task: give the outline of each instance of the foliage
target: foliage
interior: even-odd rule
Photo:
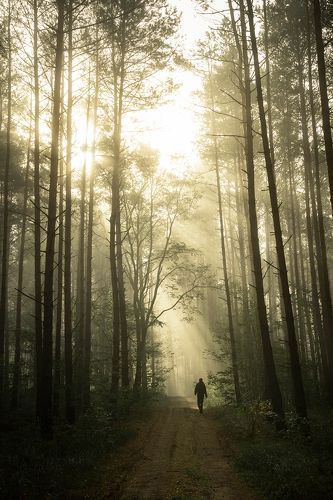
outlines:
[[[293,500],[300,499],[319,500],[333,497],[333,448],[332,411],[321,408],[311,415],[311,437],[304,437],[295,423],[295,419],[292,413],[287,415],[288,430],[280,434],[274,431],[273,427],[267,420],[271,410],[265,401],[257,401],[250,406],[236,407],[227,406],[219,410],[218,416],[222,424],[223,431],[231,435],[236,444],[234,451],[235,465],[245,479],[254,486],[261,490],[265,497],[272,500],[285,499]],[[251,430],[252,420],[254,416],[258,420],[253,434]]]
[[[145,416],[157,395],[153,393],[144,393],[135,395],[131,392],[123,392],[117,397],[95,401],[95,405],[86,413],[81,416],[75,427],[70,427],[60,420],[55,430],[55,439],[50,442],[45,442],[39,439],[35,422],[24,415],[18,415],[14,421],[12,417],[7,419],[3,418],[0,433],[0,498],[30,498],[36,500],[46,496],[54,498],[64,498],[66,491],[76,489],[82,490],[92,482],[98,481],[100,464],[121,445],[135,434],[131,424],[136,419]]]
[[[296,447],[294,442],[277,440],[269,443],[255,443],[243,449],[236,461],[237,466],[247,480],[258,486],[269,499],[309,499],[313,500],[327,498],[331,498],[333,491],[333,474],[332,463],[326,464],[324,470],[319,456],[306,446]]]
[[[227,368],[214,374],[212,372],[208,376],[208,384],[211,389],[210,394],[213,394],[215,396],[213,400],[215,399],[218,403],[222,400],[224,404],[233,404],[235,399],[234,395],[233,378],[232,367],[228,366]],[[210,398],[209,404],[212,405],[211,396]]]

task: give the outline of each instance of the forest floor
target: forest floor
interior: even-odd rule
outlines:
[[[127,443],[105,464],[104,481],[96,490],[83,493],[73,492],[69,498],[120,499],[213,499],[236,500],[253,500],[261,498],[244,484],[233,468],[232,463],[232,453],[226,437],[222,434],[217,422],[210,411],[200,414],[195,405],[184,398],[169,398],[155,409],[150,417],[143,421],[137,423],[137,436]]]

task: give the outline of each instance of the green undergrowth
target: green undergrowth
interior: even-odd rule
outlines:
[[[135,421],[146,418],[158,396],[154,395],[128,393],[116,398],[109,398],[105,401],[95,401],[91,409],[80,417],[74,426],[68,426],[65,422],[58,420],[55,425],[55,435],[52,441],[46,442],[39,439],[37,426],[33,419],[19,413],[14,417],[3,416],[1,421],[0,436],[0,498],[13,499],[67,498],[67,491],[84,491],[85,487],[98,482],[101,471],[101,463],[110,457],[118,448],[135,435]]]
[[[223,435],[230,437],[236,467],[245,480],[263,494],[265,498],[272,500],[326,500],[333,499],[333,411],[325,408],[320,410],[312,411],[310,418],[310,434],[305,436],[297,425],[293,415],[289,415],[287,420],[288,430],[281,432],[277,432],[267,416],[258,412],[254,415],[253,409],[246,407],[238,408],[226,406],[215,410],[217,417],[221,423]]]

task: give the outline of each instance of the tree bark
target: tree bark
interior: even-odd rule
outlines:
[[[94,202],[94,186],[96,174],[96,136],[98,113],[99,81],[99,64],[98,29],[96,29],[96,65],[95,80],[94,109],[93,132],[92,159],[89,183],[88,221],[87,234],[86,267],[86,284],[85,307],[85,326],[84,367],[83,396],[83,403],[85,408],[89,407],[90,403],[90,389],[91,367],[91,347],[92,295],[92,269],[93,247]]]
[[[264,106],[257,44],[254,23],[252,0],[247,0],[249,26],[254,64],[257,95],[262,138],[271,204],[278,262],[282,293],[285,311],[288,336],[288,344],[290,355],[296,412],[300,418],[307,418],[307,411],[304,389],[299,357],[291,299],[288,280],[288,275],[285,257],[280,218],[274,167],[270,152],[265,111]]]
[[[86,115],[86,135],[84,149],[86,153],[84,157],[81,174],[81,184],[80,189],[81,193],[80,202],[80,213],[79,232],[78,251],[77,274],[76,314],[75,343],[75,358],[76,380],[76,397],[77,405],[82,408],[83,400],[83,391],[85,374],[84,372],[85,366],[84,362],[85,348],[85,286],[85,224],[86,218],[85,214],[86,208],[86,188],[87,166],[88,132],[90,109],[90,75],[89,73],[88,95]]]
[[[75,409],[73,389],[73,364],[72,341],[72,268],[71,256],[72,252],[72,170],[72,119],[73,97],[72,83],[73,73],[73,58],[72,35],[72,17],[73,5],[72,0],[69,0],[67,16],[68,28],[68,73],[67,86],[68,86],[67,117],[66,173],[65,188],[66,197],[65,210],[65,228],[64,271],[64,326],[65,348],[65,407],[66,419],[69,424],[75,423]]]
[[[332,302],[329,276],[326,239],[323,214],[322,199],[320,181],[320,167],[316,116],[313,91],[313,81],[311,63],[311,46],[310,25],[308,3],[306,3],[307,13],[307,51],[308,73],[309,95],[314,156],[314,175],[315,181],[310,184],[311,197],[312,201],[312,208],[316,208],[317,225],[315,234],[318,256],[317,260],[321,301],[322,303],[322,308],[323,324],[320,320],[320,310],[314,311],[315,318],[319,339],[323,336],[323,328],[325,334],[326,342],[332,342],[333,321]],[[322,353],[323,371],[325,380],[326,392],[330,401],[333,401],[333,384],[332,375],[333,361],[329,354],[326,346]]]
[[[8,18],[7,22],[8,48],[8,93],[7,116],[6,150],[3,189],[3,238],[1,264],[1,284],[0,307],[0,410],[4,405],[4,390],[5,360],[5,334],[7,326],[7,311],[8,289],[8,264],[10,236],[9,213],[9,180],[11,156],[11,139],[12,117],[12,57],[11,34],[12,11],[11,0],[8,0]]]
[[[123,106],[124,78],[125,78],[124,69],[125,45],[124,47],[125,27],[125,19],[126,13],[122,10],[120,25],[121,33],[120,56],[120,61],[117,63],[115,59],[115,42],[114,37],[112,37],[113,54],[112,58],[114,98],[113,135],[113,170],[111,192],[112,190],[112,201],[110,223],[110,258],[113,305],[113,345],[112,368],[112,376],[111,389],[116,392],[119,388],[120,376],[120,342],[122,339],[122,356],[126,356],[122,361],[125,371],[128,366],[127,331],[126,306],[123,280],[122,257],[121,222],[120,205],[121,153],[121,138]],[[128,382],[124,373],[124,382]]]
[[[324,48],[322,33],[321,11],[320,0],[312,0],[313,2],[314,25],[315,29],[316,47],[317,57],[319,82],[322,116],[322,122],[324,138],[329,183],[331,204],[332,213],[333,215],[333,145],[330,118],[329,101],[327,87],[326,68]],[[329,347],[333,350],[333,345]]]
[[[294,199],[297,199],[294,189],[294,171],[291,158],[290,129],[290,122],[289,107],[287,103],[287,117],[288,121],[287,130],[287,156],[289,175],[289,188],[291,229],[289,233],[291,237],[290,242],[292,245],[292,249],[293,253],[290,264],[292,269],[292,260],[293,264],[295,283],[295,296],[296,306],[295,308],[297,311],[300,348],[303,363],[306,363],[306,339],[303,309],[302,306],[302,291],[299,268],[299,258],[297,250],[297,238],[296,217],[296,213]]]
[[[258,226],[256,206],[254,166],[253,135],[252,111],[249,61],[248,57],[247,34],[246,30],[245,11],[243,0],[241,0],[240,5],[241,26],[242,38],[242,58],[244,65],[244,91],[243,100],[244,104],[243,109],[244,116],[243,120],[244,126],[246,163],[247,167],[248,191],[248,208],[250,227],[250,240],[252,252],[253,266],[257,304],[263,354],[265,375],[265,381],[269,398],[271,401],[273,410],[277,416],[277,428],[284,428],[284,413],[281,393],[277,376],[271,343],[264,292],[263,280],[258,232]]]
[[[63,304],[63,263],[64,221],[64,216],[63,212],[64,208],[64,182],[63,161],[62,132],[61,130],[60,147],[60,153],[61,157],[59,163],[60,168],[59,173],[59,224],[58,247],[57,270],[57,291],[56,314],[55,339],[54,366],[54,380],[53,403],[53,412],[55,416],[59,415],[60,392],[61,378],[61,336],[62,326]]]
[[[52,400],[52,367],[53,363],[52,356],[53,314],[53,293],[54,271],[55,244],[57,211],[57,194],[59,147],[60,112],[61,98],[61,80],[63,57],[64,27],[64,0],[58,0],[57,4],[58,12],[56,46],[56,53],[53,98],[52,127],[51,152],[49,193],[48,208],[47,233],[45,263],[44,300],[43,335],[42,370],[43,375],[42,386],[41,427],[41,436],[45,439],[51,439],[53,435]]]
[[[230,340],[231,356],[234,387],[236,403],[239,405],[242,401],[240,386],[239,375],[238,358],[236,348],[234,322],[233,320],[232,309],[230,287],[227,264],[225,237],[222,203],[221,185],[218,159],[217,142],[216,137],[214,137],[215,172],[216,177],[218,201],[220,232],[220,240],[222,259],[224,282],[228,314],[229,336]]]
[[[35,311],[35,372],[36,394],[36,415],[40,418],[41,408],[41,400],[42,396],[41,392],[42,382],[42,296],[41,273],[41,226],[40,203],[40,140],[39,136],[40,126],[40,97],[38,59],[38,0],[34,0],[34,30],[33,41],[34,63],[34,96],[35,100],[34,105],[34,286],[35,302],[34,307]]]
[[[17,289],[16,306],[15,337],[15,348],[13,374],[11,408],[15,411],[18,405],[21,379],[21,347],[22,313],[22,295],[23,285],[24,263],[25,252],[26,230],[27,215],[28,189],[28,185],[30,165],[31,143],[31,126],[30,124],[28,143],[26,167],[23,200],[23,215],[20,233],[21,234],[20,243],[18,267]]]

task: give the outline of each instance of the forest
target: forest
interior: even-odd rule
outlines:
[[[333,77],[333,3],[325,0],[0,0],[0,498],[140,498],[333,499],[333,236],[333,152],[332,129]],[[204,415],[199,415],[193,390],[200,376],[209,391]],[[151,471],[143,467],[146,455],[152,457]],[[223,477],[231,486],[227,492]]]

